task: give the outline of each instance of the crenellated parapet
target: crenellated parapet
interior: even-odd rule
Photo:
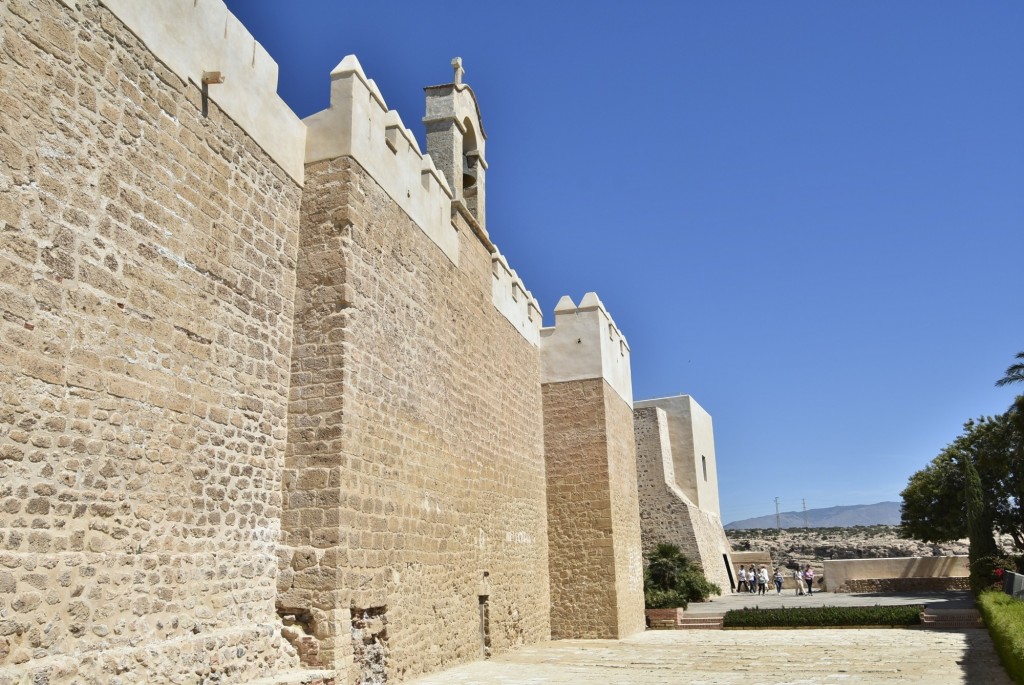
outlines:
[[[230,13],[222,0],[99,0],[115,15],[172,71],[182,79],[204,89],[204,96],[214,102],[300,185],[303,181],[306,128],[277,93],[278,65],[234,15]]]
[[[438,170],[431,154],[422,153],[413,132],[405,127],[397,111],[389,110],[375,82],[367,78],[356,56],[348,55],[332,72],[330,108],[306,118],[306,163],[346,156],[354,158],[457,267],[459,263],[458,233],[452,222],[453,201],[473,212],[475,222],[483,217],[484,136],[475,99],[465,84],[428,87],[428,144],[432,141],[447,171]],[[542,318],[539,305],[503,256],[488,242],[492,258],[492,299],[495,307],[531,344],[538,345]],[[437,128],[441,119],[453,121],[453,129],[460,134],[451,155],[445,156],[444,148],[438,148]],[[458,168],[456,191],[447,177],[455,167],[455,160],[471,160]],[[459,115],[447,118],[439,116],[449,108]],[[462,136],[476,126],[480,137]],[[473,149],[462,153],[465,144]]]
[[[508,264],[504,256],[496,251],[491,258],[493,279],[492,280],[492,298],[495,306],[516,329],[530,342],[535,345],[539,344],[542,316],[539,305],[531,293],[526,289],[518,275]]]
[[[619,330],[595,292],[588,292],[577,307],[569,296],[563,296],[555,308],[555,326],[540,329],[542,376],[542,383],[604,378],[631,408],[633,402],[631,382],[630,350],[625,338]]]
[[[458,234],[451,222],[452,192],[443,174],[438,171],[430,157],[421,151],[412,132],[404,126],[398,113],[388,108],[376,84],[366,76],[356,57],[349,54],[332,72],[330,107],[305,119],[308,129],[306,141],[306,164],[348,155],[356,160],[454,264],[458,264]]]

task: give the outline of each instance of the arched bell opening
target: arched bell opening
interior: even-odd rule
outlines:
[[[467,208],[478,219],[478,180],[482,171],[480,164],[480,156],[477,145],[477,136],[471,120],[467,117],[463,123],[465,130],[463,135],[462,164],[462,193]]]
[[[477,167],[479,160],[479,154],[477,150],[477,138],[470,119],[467,117],[464,122],[465,132],[463,136],[463,147],[462,151],[463,161],[463,191],[477,184]]]

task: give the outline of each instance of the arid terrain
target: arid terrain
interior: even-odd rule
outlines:
[[[877,558],[967,554],[969,542],[965,539],[939,545],[901,538],[899,526],[876,525],[845,528],[765,529],[726,530],[733,551],[769,551],[775,564],[789,568],[810,563],[820,578],[824,560],[833,559]]]

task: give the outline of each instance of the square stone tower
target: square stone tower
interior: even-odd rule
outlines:
[[[689,394],[670,397],[636,401],[634,409],[657,407],[664,411],[666,425],[668,430],[675,485],[681,489],[689,501],[708,513],[720,518],[715,448],[712,418]]]
[[[620,638],[644,629],[643,592],[629,347],[595,293],[588,293],[577,308],[569,297],[563,297],[555,309],[555,327],[541,329],[541,356],[548,508],[548,530],[551,594],[551,629],[553,638]]]
[[[635,402],[634,418],[643,551],[646,556],[661,542],[674,543],[702,569],[707,578],[728,592],[732,586],[731,549],[721,522],[718,497],[716,461],[711,416],[688,395]]]

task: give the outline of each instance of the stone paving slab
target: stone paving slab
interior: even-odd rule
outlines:
[[[973,685],[1013,685],[998,660],[986,631],[926,631],[907,629],[818,629],[806,630],[684,631],[648,631],[624,640],[570,640],[547,642],[488,660],[472,663],[414,681],[414,685],[862,685],[907,683],[937,685],[961,683]]]

